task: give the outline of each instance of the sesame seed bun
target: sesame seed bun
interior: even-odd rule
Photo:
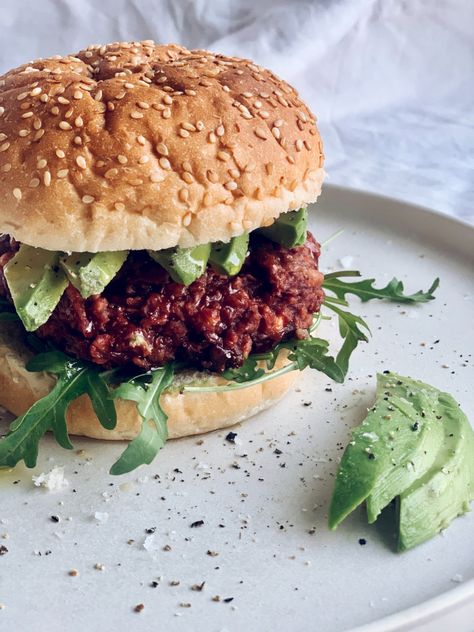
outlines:
[[[317,200],[324,175],[322,145],[314,117],[291,86],[250,61],[172,45],[158,46],[149,41],[92,46],[72,56],[41,59],[11,71],[0,77],[0,230],[27,244],[52,250],[96,252],[131,249],[161,249],[179,245],[186,247],[229,238],[270,223],[280,214]]]
[[[220,376],[193,372],[182,372],[176,376],[172,389],[162,394],[161,403],[168,416],[169,438],[176,438],[203,433],[228,427],[246,419],[269,407],[282,398],[297,377],[297,372],[288,373],[264,383],[233,391],[204,393],[180,392],[180,385],[198,381],[207,385],[223,385],[228,382]],[[24,333],[19,325],[2,323],[0,329],[0,405],[17,416],[23,414],[38,400],[48,394],[54,384],[54,378],[45,373],[30,373],[24,367],[34,354],[24,343]],[[115,430],[107,430],[101,426],[87,397],[82,396],[72,402],[66,413],[68,430],[72,434],[107,440],[133,439],[140,431],[142,422],[134,402],[122,400],[116,400],[117,424]],[[282,353],[275,367],[279,368],[288,362]]]

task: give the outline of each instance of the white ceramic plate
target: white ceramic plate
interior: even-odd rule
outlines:
[[[419,307],[352,301],[352,310],[364,316],[372,327],[373,339],[353,356],[350,378],[344,385],[336,385],[314,372],[306,372],[293,392],[278,406],[237,427],[238,444],[225,442],[225,431],[169,443],[150,467],[118,479],[106,472],[124,445],[75,439],[80,454],[61,451],[49,437],[43,442],[38,466],[34,472],[19,468],[1,478],[0,531],[9,552],[0,557],[0,628],[7,630],[61,631],[106,630],[227,631],[311,630],[334,632],[359,627],[367,632],[395,630],[472,630],[474,589],[473,513],[456,520],[446,532],[414,550],[401,554],[393,552],[386,526],[367,526],[362,508],[333,533],[326,528],[327,509],[337,465],[351,427],[360,422],[374,397],[375,372],[390,369],[425,380],[452,393],[474,420],[474,344],[472,324],[474,309],[474,228],[435,213],[386,198],[327,187],[310,224],[321,241],[343,226],[346,232],[328,246],[321,263],[323,269],[340,268],[339,258],[384,284],[394,275],[404,280],[409,291],[428,288],[435,275],[442,278],[436,301]],[[34,487],[30,475],[51,469],[55,465],[63,465],[70,488],[53,494]],[[190,524],[201,519],[205,525],[191,529]],[[141,614],[134,612],[134,605],[145,604]],[[190,588],[205,581],[202,592]],[[67,574],[74,567],[80,573],[74,578]],[[52,514],[60,516],[60,523],[51,522]],[[105,566],[104,570],[94,569],[96,562]],[[156,528],[152,536],[144,530]]]

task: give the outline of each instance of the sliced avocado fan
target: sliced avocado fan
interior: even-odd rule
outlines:
[[[351,440],[343,455],[337,475],[329,513],[329,528],[334,529],[359,505],[365,500],[369,524],[374,522],[382,510],[396,497],[398,502],[398,549],[404,550],[426,541],[448,526],[453,519],[469,510],[469,503],[474,497],[474,432],[467,419],[452,396],[424,383],[392,373],[377,376],[377,398],[374,406],[360,425],[353,430]]]
[[[78,289],[84,299],[96,294],[100,294],[116,275],[126,260],[128,255],[128,251],[115,251],[113,252],[91,253],[74,253],[60,257],[60,263],[66,273],[71,284]]]
[[[293,248],[304,244],[307,236],[307,228],[308,214],[306,208],[302,208],[297,211],[292,211],[281,214],[272,225],[264,228],[258,229],[258,232],[267,238],[287,248]]]

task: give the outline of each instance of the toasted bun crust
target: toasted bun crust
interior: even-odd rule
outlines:
[[[227,383],[223,378],[195,373],[180,374],[174,390],[164,393],[161,403],[168,416],[168,426],[170,439],[203,433],[230,426],[246,419],[277,402],[285,393],[296,378],[296,371],[264,383],[233,392],[215,393],[179,393],[179,385],[191,381],[205,380],[206,385]],[[2,323],[0,330],[0,405],[17,416],[23,414],[33,403],[47,394],[54,384],[54,379],[45,373],[29,373],[24,366],[33,354],[24,343],[21,327]],[[82,396],[71,404],[66,414],[68,429],[71,434],[107,440],[133,439],[139,432],[142,425],[134,402],[121,400],[116,401],[118,420],[115,430],[106,430],[100,424],[87,397]],[[285,358],[280,358],[276,367],[285,364]]]
[[[51,250],[96,252],[129,249],[161,249],[178,245],[187,247],[215,240],[228,241],[231,237],[272,222],[280,214],[317,200],[324,175],[322,145],[314,117],[291,86],[252,62],[199,50],[190,51],[177,45],[158,46],[149,41],[91,46],[73,56],[41,59],[12,70],[0,78],[0,232],[9,233],[21,242]]]

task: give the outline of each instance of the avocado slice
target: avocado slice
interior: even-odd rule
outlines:
[[[164,267],[175,282],[188,286],[204,273],[209,259],[211,248],[211,244],[204,244],[191,248],[182,248],[178,247],[157,251],[148,251],[150,257]]]
[[[474,496],[474,434],[465,414],[461,411],[456,401],[448,393],[441,393],[435,411],[438,424],[443,433],[442,445],[428,471],[401,494],[398,503],[399,537],[398,546],[400,550],[406,550],[427,540],[446,528],[453,519],[469,510],[469,503]]]
[[[332,530],[362,502],[366,501],[369,522],[374,522],[379,514],[393,499],[398,497],[398,519],[399,549],[404,550],[429,539],[447,525],[456,516],[468,510],[469,501],[474,498],[474,433],[465,415],[451,396],[419,381],[391,373],[377,376],[377,400],[364,421],[354,430],[339,467],[329,513],[329,525]]]
[[[36,248],[22,244],[19,250],[4,268],[4,274],[14,304],[18,315],[27,331],[34,331],[46,322],[57,305],[68,284],[68,280],[59,263],[59,253]]]
[[[125,261],[128,255],[128,251],[115,251],[113,252],[91,253],[74,253],[60,257],[60,263],[67,275],[72,285],[78,289],[82,297],[86,298],[96,294],[100,294],[109,283],[113,280]]]
[[[247,232],[241,235],[233,238],[228,243],[218,242],[212,244],[209,260],[212,266],[218,273],[231,276],[239,273],[242,267],[248,252],[249,236]]]
[[[302,245],[306,242],[308,213],[306,208],[302,208],[297,211],[286,212],[279,216],[275,222],[270,226],[258,230],[258,232],[273,241],[288,248],[291,248]]]

